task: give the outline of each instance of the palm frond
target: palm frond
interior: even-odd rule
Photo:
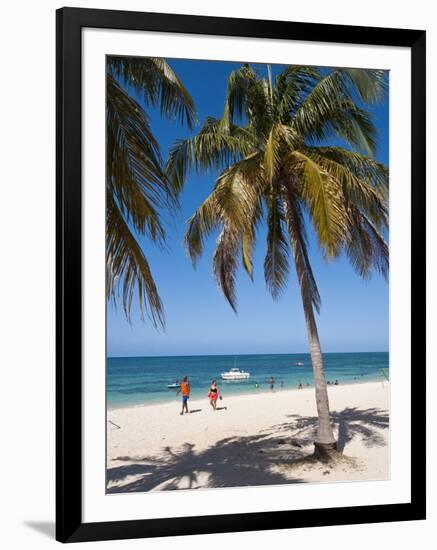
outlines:
[[[264,262],[264,275],[267,287],[275,300],[279,298],[287,283],[289,271],[289,247],[288,242],[283,230],[284,220],[283,212],[280,201],[276,198],[270,197],[267,202],[267,207],[268,211],[267,218],[267,245],[266,254]]]
[[[274,103],[278,121],[284,124],[289,124],[291,120],[292,115],[301,101],[302,97],[306,96],[320,78],[319,72],[315,67],[290,65],[285,68],[275,79],[274,94]]]
[[[253,279],[253,256],[255,244],[256,236],[255,231],[255,227],[251,224],[242,231],[241,238],[242,259],[242,263],[245,270],[249,276],[252,281]]]
[[[232,72],[228,79],[228,85],[223,120],[231,124],[241,123],[243,119],[247,119],[254,135],[260,140],[266,139],[270,129],[270,124],[273,120],[274,115],[274,111],[271,99],[271,92],[268,80],[264,78],[258,78],[256,73],[249,65],[245,64],[239,69]]]
[[[141,94],[146,105],[159,106],[162,115],[168,117],[176,117],[191,128],[196,121],[196,114],[193,100],[180,80],[165,59],[161,58],[128,57],[120,56],[107,56],[107,68],[110,74],[121,80]]]
[[[354,206],[350,206],[350,223],[347,243],[345,247],[346,253],[355,271],[362,277],[370,277],[374,268],[387,280],[389,267],[389,248],[384,238],[377,228],[365,214]]]
[[[276,126],[273,126],[266,141],[264,149],[264,158],[263,160],[265,173],[266,175],[267,181],[271,184],[280,164],[280,153],[279,149],[281,144],[278,138],[276,130]]]
[[[222,169],[250,154],[254,149],[249,131],[232,125],[224,131],[220,120],[212,118],[207,118],[203,127],[197,135],[191,138],[176,141],[170,151],[166,167],[166,172],[175,190],[180,190],[183,186],[188,171],[194,169],[199,171],[208,169],[212,167]]]
[[[232,226],[229,222],[225,222],[222,230],[218,238],[213,258],[213,270],[218,286],[234,311],[236,313],[236,292],[235,288],[236,276],[239,264],[238,259],[238,253],[241,243],[241,231]]]
[[[368,112],[357,106],[352,96],[350,85],[346,84],[342,71],[333,71],[318,82],[308,95],[304,98],[294,114],[292,125],[300,133],[303,138],[313,141],[325,140],[336,136],[341,138],[351,145],[367,153],[373,153],[376,147],[377,131]]]
[[[387,243],[383,236],[369,219],[362,213],[364,223],[372,241],[372,263],[374,268],[386,279],[388,278],[389,268],[389,248]]]
[[[246,228],[248,224],[256,224],[261,213],[260,204],[264,182],[264,173],[262,163],[262,158],[259,153],[255,153],[241,160],[222,173],[217,180],[214,190],[214,194],[218,211],[222,220],[229,220],[233,226],[238,227],[242,230]]]
[[[287,156],[291,161],[291,172],[300,172],[299,179],[301,183],[300,194],[308,208],[313,226],[317,233],[319,242],[328,257],[334,257],[339,254],[344,235],[346,221],[338,189],[333,185],[328,173],[317,163],[300,151],[294,151]]]
[[[111,193],[107,193],[106,256],[107,268],[106,287],[107,299],[112,298],[116,303],[117,289],[121,286],[123,307],[127,318],[130,319],[130,315],[135,289],[137,290],[141,315],[145,310],[155,326],[164,326],[164,314],[161,300],[148,263],[138,243],[129,228]]]
[[[162,245],[166,236],[160,215],[161,209],[174,209],[178,204],[177,196],[180,190],[172,185],[162,167],[159,146],[151,131],[147,115],[142,107],[129,95],[129,91],[134,90],[141,95],[146,105],[159,106],[163,116],[177,118],[191,127],[196,119],[194,102],[175,73],[164,59],[107,56],[107,97],[106,106],[107,152],[106,177],[107,211],[106,253],[107,257],[107,297],[116,301],[116,289],[122,287],[122,301],[126,316],[129,320],[135,288],[138,292],[140,313],[147,312],[155,326],[165,325],[162,304],[148,263],[133,233],[146,235],[153,241]]]
[[[107,190],[113,195],[122,213],[138,232],[143,234],[147,233],[152,240],[163,241],[164,233],[158,210],[162,207],[176,206],[177,199],[168,183],[166,176],[162,169],[158,145],[151,132],[146,114],[143,110],[111,76],[107,78],[107,109],[106,113],[107,143],[107,158],[106,181]]]
[[[338,182],[346,208],[352,204],[363,210],[376,226],[382,228],[388,227],[388,210],[387,206],[388,174],[385,167],[371,158],[337,148],[306,147],[304,152],[329,174],[334,182]]]
[[[267,79],[263,78],[256,81],[250,88],[248,93],[247,110],[247,118],[249,122],[249,126],[252,130],[254,134],[258,139],[259,145],[268,138],[272,125],[275,121],[275,111],[270,92],[270,85]]]
[[[352,87],[351,94],[352,96],[355,90],[363,102],[373,104],[380,102],[388,88],[388,72],[383,70],[375,69],[345,68],[337,69],[345,85]]]
[[[293,185],[289,183],[285,183],[283,187],[283,203],[284,217],[288,232],[294,259],[295,265],[303,302],[304,309],[312,312],[314,307],[318,313],[320,311],[321,301],[320,296],[309,258],[308,251],[308,245],[305,227],[305,223],[298,195],[296,195],[293,189]],[[315,325],[309,330],[316,331]]]
[[[187,252],[194,266],[197,260],[202,255],[204,243],[208,237],[219,225],[221,221],[221,217],[219,208],[216,202],[214,191],[202,204],[195,212],[188,221],[188,225],[184,240]]]
[[[234,122],[236,118],[241,118],[245,115],[249,98],[248,97],[250,87],[257,82],[257,78],[256,74],[248,64],[244,64],[241,68],[231,72],[228,78],[226,108],[228,110],[230,122]]]
[[[205,240],[219,225],[226,224],[234,229],[234,233],[238,228],[243,262],[243,266],[252,278],[252,256],[255,239],[255,231],[262,214],[261,204],[263,179],[262,165],[259,154],[254,154],[240,161],[221,174],[217,180],[213,191],[196,211],[188,221],[188,227],[185,236],[185,243],[188,254],[194,264],[202,253]]]
[[[264,170],[267,181],[271,184],[275,175],[278,171],[280,166],[284,151],[293,150],[300,144],[300,136],[289,126],[278,123],[272,125],[270,132],[264,146],[264,158],[263,162]]]
[[[311,155],[317,155],[318,158],[323,157],[340,165],[347,169],[352,174],[357,178],[368,180],[375,189],[384,196],[387,194],[389,182],[389,175],[388,168],[381,163],[375,160],[373,157],[339,147],[330,147],[318,146],[316,147],[305,147],[305,150]]]
[[[357,147],[361,151],[369,155],[376,153],[377,141],[379,136],[378,131],[372,120],[371,114],[364,109],[358,107],[353,103],[348,103],[341,106],[341,113],[332,113],[332,119],[331,126],[334,130],[337,136],[341,138],[353,147]]]

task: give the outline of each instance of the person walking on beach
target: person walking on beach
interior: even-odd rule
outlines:
[[[216,411],[217,403],[218,398],[222,399],[221,398],[216,380],[214,378],[211,383],[210,389],[208,395],[209,400],[211,405],[213,409],[213,411]]]
[[[187,375],[185,376],[180,384],[179,390],[177,392],[177,396],[180,392],[182,395],[182,410],[179,415],[183,415],[185,411],[185,413],[189,413],[188,406],[188,401],[190,393],[190,386]]]

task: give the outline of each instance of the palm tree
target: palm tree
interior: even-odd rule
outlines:
[[[213,270],[219,287],[231,306],[236,311],[235,283],[240,257],[244,268],[252,279],[252,257],[258,227],[264,218],[267,226],[267,237],[264,273],[267,286],[274,299],[278,298],[286,284],[291,262],[295,265],[302,300],[314,375],[318,422],[314,453],[332,458],[336,445],[332,429],[322,355],[315,315],[320,309],[320,296],[310,262],[305,217],[310,219],[324,256],[328,259],[337,257],[343,250],[360,276],[369,276],[374,267],[386,277],[388,272],[388,248],[382,233],[388,226],[388,170],[372,158],[376,145],[376,131],[368,112],[357,105],[359,99],[364,102],[377,102],[386,88],[385,73],[377,70],[341,69],[319,71],[311,67],[288,66],[272,81],[270,66],[267,79],[260,76],[247,64],[229,75],[224,112],[220,119],[207,118],[201,130],[192,138],[176,142],[170,153],[167,170],[175,186],[180,188],[190,169],[203,170],[213,167],[221,171],[212,192],[189,220],[185,240],[189,256],[194,264],[202,252],[205,240],[215,229],[220,228],[213,260]],[[333,137],[341,138],[349,148],[320,144]]]
[[[107,299],[117,300],[118,290],[122,289],[122,301],[126,317],[130,320],[130,311],[135,289],[138,293],[141,318],[146,311],[155,326],[164,324],[163,306],[149,264],[137,239],[137,235],[144,235],[161,246],[165,238],[165,232],[160,213],[163,208],[171,208],[177,205],[177,190],[165,174],[158,144],[152,133],[148,117],[145,111],[129,92],[134,92],[140,96],[146,106],[159,107],[162,116],[176,118],[191,127],[195,116],[193,101],[176,75],[165,60],[157,58],[131,58],[109,56],[107,60],[107,100],[106,105],[107,139],[106,190],[107,212],[106,235],[106,287]]]

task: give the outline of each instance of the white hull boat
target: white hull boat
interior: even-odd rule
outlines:
[[[248,372],[243,371],[237,368],[233,368],[227,372],[221,373],[221,378],[224,380],[245,380],[250,378],[250,373]]]

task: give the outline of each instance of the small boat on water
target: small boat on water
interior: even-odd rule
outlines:
[[[171,383],[173,384],[168,384],[167,387],[169,389],[179,389],[180,385],[179,383]]]
[[[298,366],[304,366],[304,363],[302,362],[296,362],[295,365]]]
[[[221,378],[224,380],[242,380],[249,379],[250,377],[250,373],[248,372],[243,371],[238,368],[234,367],[235,368],[231,368],[228,372],[221,373]]]

